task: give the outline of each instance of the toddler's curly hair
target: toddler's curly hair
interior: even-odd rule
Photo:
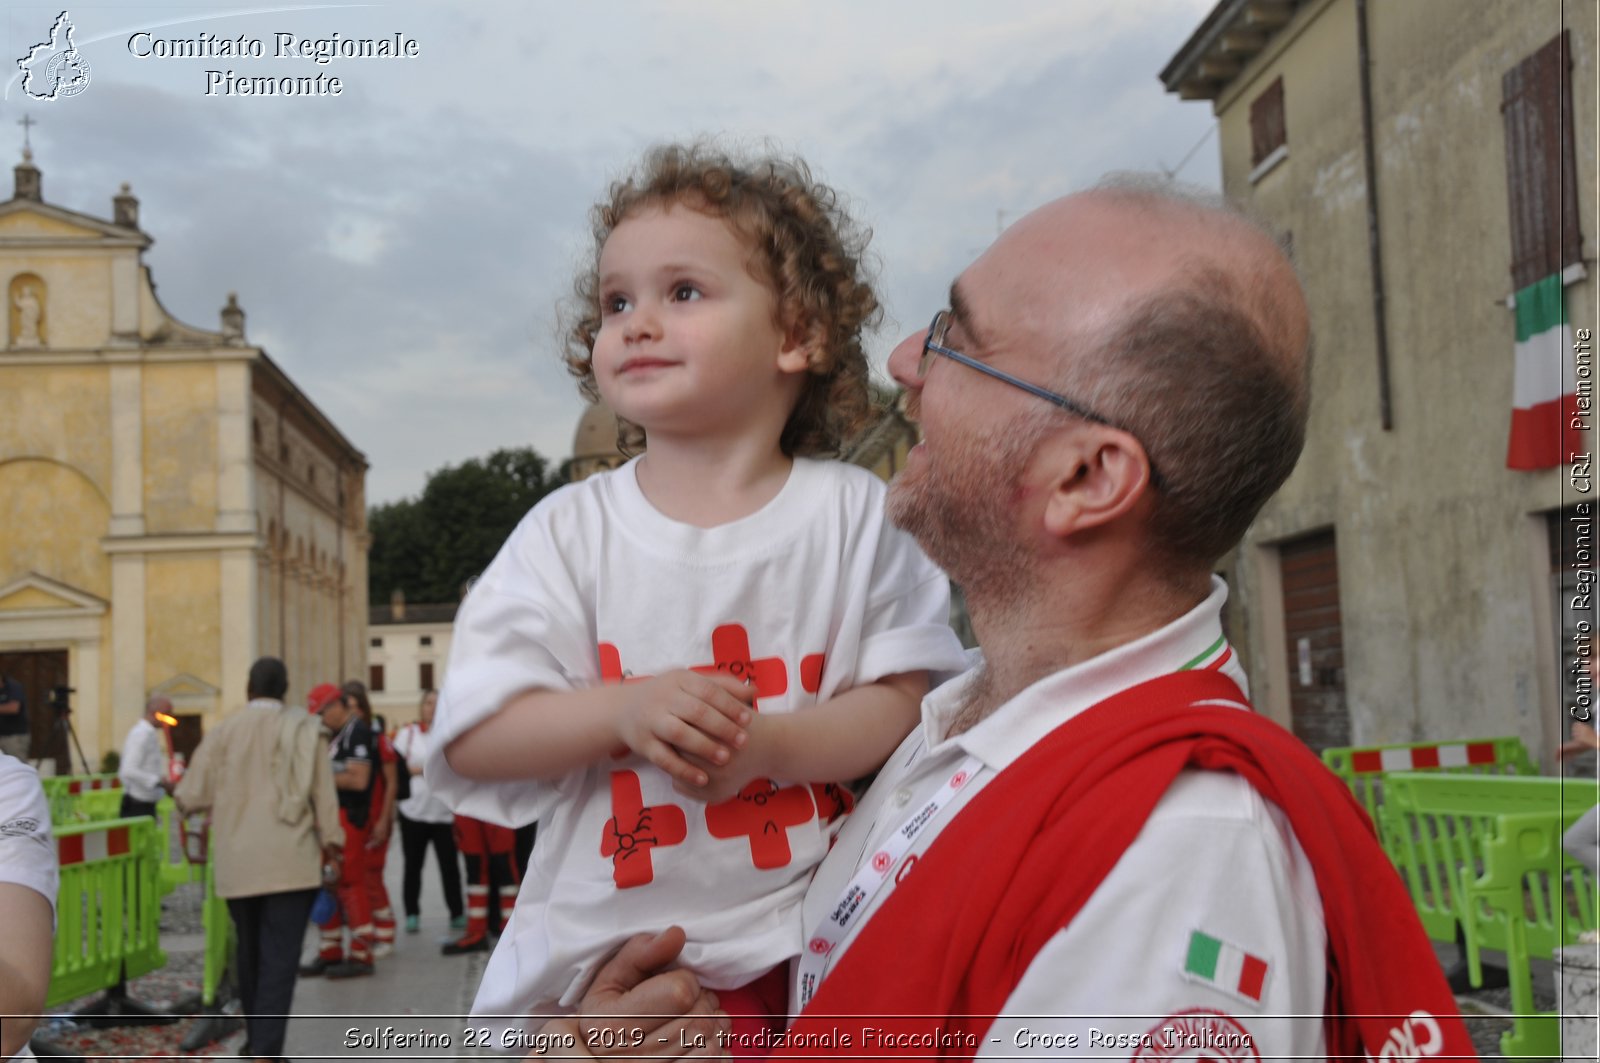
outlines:
[[[605,242],[620,223],[641,208],[683,206],[725,220],[756,252],[757,277],[773,291],[779,328],[800,334],[813,352],[807,380],[780,437],[780,448],[789,456],[832,455],[864,426],[870,412],[869,369],[861,341],[863,329],[876,325],[882,313],[878,301],[862,263],[871,233],[851,220],[834,190],[815,180],[803,160],[771,157],[742,161],[702,143],[653,147],[633,175],[612,184],[607,198],[592,209],[593,257],[575,279],[564,361],[588,399],[599,400],[591,353],[601,325],[598,261]],[[619,418],[619,442],[627,452],[645,443],[644,430]]]

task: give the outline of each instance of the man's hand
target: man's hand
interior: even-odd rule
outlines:
[[[719,1010],[716,995],[701,988],[692,974],[683,970],[662,970],[678,956],[685,942],[684,932],[676,926],[655,935],[640,934],[632,938],[601,968],[574,1017],[554,1020],[543,1029],[566,1043],[553,1046],[544,1054],[551,1057],[617,1056],[675,1058],[681,1055],[720,1058],[729,1054],[723,1040],[731,1026],[729,1018]]]
[[[1574,721],[1571,730],[1571,738],[1557,749],[1556,758],[1560,760],[1589,751],[1600,749],[1600,736],[1592,725],[1581,721]]]
[[[710,765],[722,765],[729,762],[748,737],[743,729],[754,714],[750,704],[755,692],[748,684],[719,673],[703,675],[687,670],[679,670],[626,686],[616,720],[617,739],[686,786],[706,786],[710,780],[704,771],[685,757],[695,757]]]
[[[387,817],[378,819],[370,833],[365,847],[370,850],[379,850],[384,848],[389,841],[392,829],[392,822]]]

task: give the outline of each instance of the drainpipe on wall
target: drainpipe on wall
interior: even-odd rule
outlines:
[[[345,524],[348,506],[345,493],[346,473],[342,465],[338,470],[336,484],[336,501],[338,513],[336,541],[337,545],[337,560],[339,576],[336,589],[337,615],[338,675],[347,675],[346,666],[346,615],[345,554],[344,549],[346,534]]]
[[[279,568],[278,591],[279,611],[278,654],[281,659],[289,657],[287,646],[287,566],[289,560],[285,549]],[[278,477],[278,528],[284,542],[288,542],[286,523],[285,497],[287,489],[287,479],[280,473]],[[277,409],[277,439],[281,455],[284,437],[284,400],[280,400]],[[272,455],[274,463],[279,463],[279,455]]]
[[[1389,355],[1387,341],[1385,290],[1382,266],[1376,167],[1372,112],[1370,61],[1367,14],[1367,0],[1356,0],[1361,118],[1366,188],[1368,243],[1377,357],[1381,423],[1385,431],[1393,430],[1393,420],[1389,374]]]

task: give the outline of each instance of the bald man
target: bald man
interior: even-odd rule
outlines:
[[[1270,234],[1219,201],[1130,178],[1053,202],[1020,220],[953,283],[949,308],[894,350],[889,365],[925,435],[890,488],[888,511],[963,588],[983,653],[979,666],[924,699],[921,723],[886,764],[847,821],[807,894],[785,1054],[1271,1058],[1472,1054],[1454,1004],[1405,891],[1348,793],[1295,738],[1250,710],[1244,675],[1220,625],[1228,588],[1211,573],[1293,469],[1303,444],[1309,401],[1309,316],[1293,267]],[[676,941],[635,941],[599,977],[588,1011],[685,1010],[703,1028],[707,1003],[686,971],[638,983]]]
[[[160,694],[147,699],[141,718],[133,725],[125,739],[120,757],[118,773],[123,791],[120,813],[122,817],[155,815],[157,802],[172,789],[168,750],[160,716],[171,717],[173,709],[170,700]]]

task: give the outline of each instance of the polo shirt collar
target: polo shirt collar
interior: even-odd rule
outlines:
[[[1227,597],[1227,585],[1213,575],[1211,593],[1192,610],[1170,623],[1142,637],[1036,681],[969,730],[946,741],[943,735],[964,701],[964,693],[977,676],[976,668],[932,691],[922,703],[922,737],[931,754],[953,747],[978,757],[989,768],[1000,771],[1061,724],[1112,695],[1148,679],[1213,661],[1226,647],[1219,616]]]

